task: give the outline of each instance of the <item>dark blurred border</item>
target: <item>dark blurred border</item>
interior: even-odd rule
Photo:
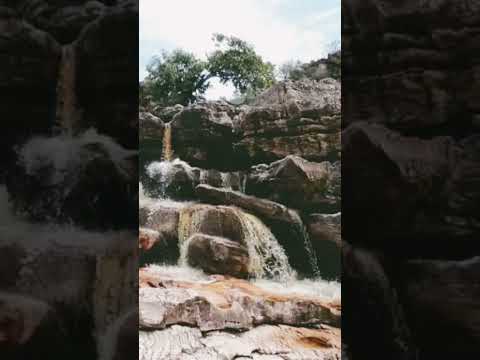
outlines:
[[[348,359],[397,359],[478,358],[480,353],[480,131],[480,6],[479,1],[410,1],[342,0],[342,58],[343,120],[342,151],[343,273],[342,277],[343,341]]]
[[[0,135],[0,302],[0,359],[135,359],[138,355],[138,100],[138,0],[64,1],[32,0],[0,1],[0,117],[2,124]]]

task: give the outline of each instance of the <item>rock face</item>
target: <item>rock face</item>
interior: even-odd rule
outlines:
[[[268,198],[274,201],[282,203],[288,206],[306,211],[316,211],[321,210],[326,211],[339,210],[340,206],[340,177],[340,162],[333,163],[327,162],[317,163],[307,161],[297,156],[290,155],[282,159],[267,165],[258,165],[253,167],[249,173],[246,186],[246,192],[253,195],[264,198]]]
[[[247,249],[242,246],[238,243],[224,238],[211,236],[202,234],[195,234],[187,240],[188,247],[187,254],[187,262],[190,266],[200,268],[207,273],[214,274],[231,275],[242,279],[248,275],[249,267],[249,258]]]
[[[365,254],[364,263],[378,268],[377,255],[381,258],[384,288],[373,293],[361,295],[371,276],[364,271],[353,270],[343,282],[345,320],[359,307],[358,302],[349,303],[347,299],[370,299],[370,304],[389,303],[388,309],[384,306],[355,313],[357,323],[370,322],[373,318],[368,314],[384,309],[396,316],[382,315],[390,329],[393,318],[401,319],[406,332],[411,334],[409,341],[400,340],[398,332],[385,332],[383,358],[416,359],[479,357],[480,350],[469,345],[477,342],[478,328],[471,319],[478,317],[471,306],[473,297],[478,303],[477,282],[470,276],[479,269],[475,265],[478,252],[479,175],[478,70],[478,4],[472,1],[460,2],[427,1],[421,5],[413,2],[390,3],[375,1],[345,1],[342,8],[342,78],[343,88],[342,182],[343,240],[353,246],[352,254],[360,251]],[[350,358],[375,358],[377,349],[361,346],[362,331],[352,324],[342,327]],[[343,269],[351,268],[353,255],[345,254],[351,261]],[[407,351],[401,351],[397,345],[402,343]]]
[[[325,79],[318,82],[308,82],[310,81],[279,83],[258,97],[254,106],[245,113],[239,126],[240,140],[236,143],[235,148],[238,155],[245,163],[254,164],[270,162],[277,160],[289,155],[297,155],[309,160],[320,161],[338,159],[340,151],[340,84],[332,79]]]
[[[234,141],[233,124],[234,108],[224,103],[206,103],[192,106],[184,109],[178,113],[173,117],[172,128],[172,133],[173,147],[177,156],[195,166],[206,168],[230,169],[234,158],[232,145]]]

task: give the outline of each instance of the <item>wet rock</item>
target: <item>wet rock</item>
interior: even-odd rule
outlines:
[[[288,208],[282,204],[227,189],[216,188],[208,185],[197,185],[196,190],[197,197],[208,203],[239,207],[255,215],[268,226],[288,255],[290,264],[300,273],[312,275],[316,266],[312,262],[316,262],[309,251],[311,250],[307,232],[302,219],[296,211]]]
[[[199,233],[207,235],[226,238],[239,244],[244,241],[245,234],[237,210],[233,208],[224,206],[216,206],[204,204],[194,204],[181,210],[179,228],[179,237],[181,241],[185,241],[193,235]]]
[[[277,360],[312,359],[321,360],[338,360],[340,356],[340,330],[326,326],[317,329],[312,329],[299,327],[263,325],[249,331],[233,334],[225,332],[213,332],[202,335],[199,330],[177,325],[175,325],[165,330],[149,332],[141,331],[139,339],[140,345],[139,355],[141,360],[149,360],[161,358],[175,358],[181,360],[213,360],[222,359],[231,360],[236,359]]]
[[[263,324],[311,325],[318,324],[328,324],[339,327],[340,317],[338,305],[329,304],[317,299],[291,295],[279,295],[267,292],[244,280],[233,279],[224,279],[203,283],[194,283],[165,280],[146,270],[142,270],[140,276],[141,289],[139,294],[140,308],[140,330],[154,330],[163,329],[169,326],[178,324],[194,326],[203,331],[230,329],[245,330]]]
[[[179,257],[178,234],[179,218],[181,209],[168,203],[168,201],[162,204],[157,204],[152,208],[144,208],[145,216],[145,221],[144,226],[152,232],[148,237],[147,243],[150,243],[152,236],[156,245],[141,254],[140,259],[140,264],[155,263],[166,263],[175,264]]]
[[[425,358],[433,358],[442,355],[460,356],[462,354],[467,357],[480,355],[480,351],[477,345],[480,337],[480,316],[478,306],[478,302],[480,298],[480,285],[479,281],[480,269],[480,257],[476,257],[461,261],[412,260],[402,265],[399,270],[402,274],[401,281],[401,299],[405,305],[407,317],[411,325],[412,332]],[[444,345],[439,347],[439,343]]]
[[[216,204],[237,206],[251,212],[264,219],[271,220],[278,220],[286,222],[293,222],[297,220],[298,215],[293,211],[281,204],[272,201],[251,196],[227,189],[222,188],[218,188],[211,186],[202,184],[197,186],[195,190],[197,195],[200,199],[210,203]]]
[[[177,159],[171,161],[156,161],[152,162],[146,166],[146,174],[142,183],[145,188],[151,196],[158,197],[168,197],[172,199],[183,200],[197,200],[194,190],[195,187],[200,184],[205,184],[217,187],[223,187],[229,189],[240,191],[244,190],[246,176],[241,172],[223,172],[213,169],[203,169],[191,166],[184,161]]]
[[[341,117],[340,86],[338,82],[332,79],[325,79],[318,82],[308,81],[280,83],[267,90],[256,98],[254,105],[242,117],[238,131],[240,138],[235,145],[235,151],[240,158],[242,163],[251,165],[261,163],[267,163],[284,158],[289,155],[296,155],[312,161],[334,160],[339,158],[340,148],[340,121]]]
[[[214,274],[231,275],[237,277],[243,278],[248,275],[249,267],[249,257],[247,249],[238,243],[224,238],[202,234],[195,234],[187,240],[188,247],[187,254],[187,261],[190,266],[199,268],[203,270],[207,273]]]
[[[282,159],[267,165],[259,165],[252,167],[247,178],[246,191],[249,194],[279,202],[293,208],[301,209],[304,211],[323,211],[330,212],[339,210],[341,193],[340,192],[341,180],[340,165],[339,161],[333,164],[329,162],[316,163],[305,160],[298,156],[290,155]]]

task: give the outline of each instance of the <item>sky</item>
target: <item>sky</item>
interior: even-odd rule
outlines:
[[[171,51],[176,48],[181,48],[190,52],[201,58],[205,58],[207,53],[213,50],[212,34],[222,33],[228,36],[236,36],[252,44],[263,59],[277,65],[293,60],[305,62],[323,57],[328,53],[329,46],[335,41],[339,41],[341,36],[340,0],[141,0],[140,5],[140,49],[139,60],[140,64],[139,79],[143,79],[146,74],[146,66],[154,55],[160,55],[163,50]],[[231,97],[234,89],[230,86],[223,86],[215,80],[205,96],[209,99],[217,99],[222,96]]]

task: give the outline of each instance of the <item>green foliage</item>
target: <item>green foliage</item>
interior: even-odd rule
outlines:
[[[210,85],[209,80],[214,77],[219,78],[220,82],[224,84],[231,82],[236,89],[238,97],[242,103],[255,96],[257,92],[270,86],[275,82],[274,67],[271,63],[264,62],[251,45],[244,41],[235,37],[230,37],[220,34],[215,34],[213,40],[216,46],[216,50],[208,56],[207,61],[201,61],[192,54],[181,50],[175,50],[170,53],[164,52],[161,57],[154,57],[147,68],[148,74],[144,82],[140,84],[140,104],[148,109],[152,101],[162,106],[178,104],[187,105],[200,99]]]
[[[206,70],[207,65],[204,61],[199,60],[192,54],[182,50],[178,49],[170,53],[164,52],[161,57],[155,57],[147,67],[148,74],[144,84],[143,94],[144,99],[148,96],[157,103],[163,106],[178,104],[187,105],[196,101],[205,93],[209,86],[208,81],[210,77]]]
[[[208,69],[212,77],[218,77],[222,83],[232,82],[235,88],[242,94],[249,92],[255,93],[272,85],[275,81],[274,72],[274,66],[268,62],[264,62],[251,45],[241,39],[234,37],[228,37],[222,34],[214,34],[213,39],[217,48],[208,58]]]

